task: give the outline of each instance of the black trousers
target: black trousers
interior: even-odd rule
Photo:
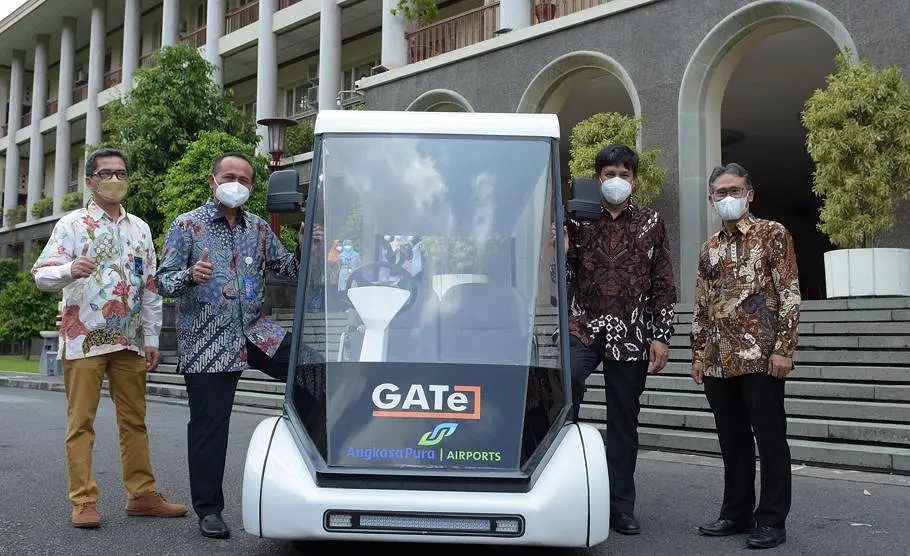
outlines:
[[[192,503],[195,511],[200,518],[210,514],[220,514],[225,506],[222,487],[229,433],[229,423],[236,388],[242,373],[238,372],[222,373],[192,373],[184,374],[190,410],[190,418],[187,428],[188,462]],[[287,334],[274,357],[270,358],[247,339],[248,362],[251,368],[259,370],[280,381],[286,381],[290,354],[290,334]]]
[[[636,495],[634,478],[639,444],[637,431],[640,408],[640,397],[646,385],[648,361],[621,362],[604,359],[604,339],[596,338],[591,346],[586,346],[572,334],[569,338],[572,373],[573,414],[576,419],[585,391],[585,380],[603,360],[604,369],[607,416],[606,453],[609,473],[611,514],[633,513]]]
[[[706,396],[714,416],[725,469],[723,502],[720,514],[721,518],[744,521],[754,518],[757,524],[783,528],[791,506],[791,458],[786,436],[787,423],[784,402],[785,380],[762,373],[730,378],[705,378],[704,383]],[[760,456],[761,486],[759,503],[755,509],[755,446],[753,432]]]

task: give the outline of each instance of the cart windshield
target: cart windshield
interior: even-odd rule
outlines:
[[[328,464],[342,465],[518,468],[527,404],[544,409],[542,436],[564,403],[559,362],[552,349],[542,350],[534,329],[548,337],[556,327],[556,311],[550,306],[552,250],[550,240],[554,212],[551,138],[410,134],[325,134],[314,160],[317,182],[307,203],[315,224],[324,227],[324,249],[310,256],[307,275],[300,278],[305,292],[295,381],[319,395],[324,377]],[[456,450],[450,463],[441,462],[441,445]],[[305,414],[308,396],[299,396],[293,403]],[[302,370],[307,361],[319,361],[309,373]]]

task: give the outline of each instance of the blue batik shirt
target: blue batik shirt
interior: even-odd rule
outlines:
[[[274,356],[286,334],[285,330],[261,314],[265,269],[295,280],[298,274],[299,256],[288,251],[263,219],[239,208],[235,227],[231,229],[215,203],[211,200],[206,204],[176,218],[167,233],[156,278],[161,296],[176,298],[176,322],[180,369],[183,373],[215,373],[248,370],[247,339],[270,357]],[[206,284],[197,285],[192,279],[192,269],[206,248],[209,252],[208,260],[214,267],[214,274]]]

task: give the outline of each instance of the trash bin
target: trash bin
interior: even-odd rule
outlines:
[[[57,359],[57,350],[52,351],[45,351],[43,354],[44,359],[43,364],[46,371],[44,374],[47,376],[60,376],[62,373],[58,367],[60,362]]]
[[[59,332],[55,331],[41,331],[40,334],[43,339],[43,344],[38,369],[38,374],[45,376],[58,376],[61,374],[58,369],[59,365],[56,359],[57,355],[58,339]]]

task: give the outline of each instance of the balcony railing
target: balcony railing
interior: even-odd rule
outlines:
[[[32,115],[31,112],[22,115],[21,120],[21,127],[23,128],[27,127],[32,124],[31,123],[32,119]]]
[[[49,116],[57,113],[58,109],[58,101],[59,100],[56,99],[47,101],[45,111],[45,116]]]
[[[83,84],[74,87],[73,91],[72,102],[76,103],[86,99],[87,97],[87,84]]]
[[[191,45],[196,48],[199,48],[205,46],[207,38],[206,26],[203,26],[188,34],[182,36],[181,41]]]
[[[155,58],[157,51],[146,54],[139,59],[139,67],[147,69],[155,67],[156,63]]]
[[[535,0],[532,9],[532,24],[542,23],[557,18],[602,4],[610,0]]]
[[[121,83],[122,79],[122,69],[117,69],[109,72],[104,75],[103,84],[102,89],[107,89],[115,86]]]
[[[259,11],[258,0],[227,14],[225,22],[225,32],[229,33],[233,32],[258,21],[259,17]]]
[[[279,0],[278,6],[278,10],[286,8],[290,6],[299,2],[301,0]]]
[[[410,63],[417,62],[489,39],[494,37],[499,27],[500,3],[495,2],[440,21],[407,34],[406,38],[409,46],[408,58]]]

